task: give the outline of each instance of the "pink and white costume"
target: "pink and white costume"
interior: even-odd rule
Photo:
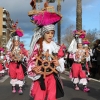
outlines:
[[[31,59],[29,61],[29,66],[28,70],[29,78],[31,78],[33,80],[30,92],[30,94],[33,98],[34,96],[34,100],[44,100],[46,96],[47,93],[48,95],[48,100],[56,100],[56,82],[53,74],[51,74],[47,76],[46,77],[44,81],[46,88],[45,90],[42,90],[40,87],[39,81],[38,80],[40,79],[41,75],[36,75],[36,74],[32,72],[32,68],[36,66],[34,66],[35,64],[35,59],[34,54],[37,54],[38,52],[38,45],[36,45],[33,52],[33,57],[31,57]],[[53,42],[52,40],[50,44],[47,44],[44,40],[43,43],[43,52],[46,52],[49,48],[49,53],[52,54],[52,52],[55,53],[57,53],[59,49],[59,48],[54,41]],[[60,72],[61,73],[65,70],[64,65],[64,59],[62,58],[59,59],[60,66],[56,67],[56,70]]]
[[[59,79],[58,75],[56,75],[53,73],[45,77],[47,78],[43,79],[43,76],[41,74],[37,74],[37,76],[33,71],[32,73],[32,68],[36,67],[35,66],[35,63],[36,59],[34,55],[38,55],[39,47],[38,43],[37,45],[36,43],[33,47],[33,48],[32,52],[28,61],[29,61],[28,64],[29,68],[28,69],[28,75],[30,76],[27,76],[33,80],[32,85],[30,90],[30,94],[34,99],[35,100],[45,100],[46,95],[48,95],[48,100],[57,100],[57,98],[61,97],[56,93],[58,92],[57,89],[57,79]],[[44,54],[47,50],[49,50],[49,54],[55,53],[56,54],[60,55],[58,51],[59,51],[60,47],[53,41],[52,41],[49,43],[47,44],[44,40],[42,43],[43,48],[42,52],[43,51]],[[57,65],[56,70],[61,73],[64,72],[65,68],[64,67],[64,62],[65,62],[63,57],[60,57],[58,61],[59,61],[60,66],[58,66]],[[54,25],[47,25],[46,27],[45,25],[45,30],[41,32],[44,34],[46,34],[44,33],[50,30],[54,30]],[[33,40],[32,44],[34,42],[34,38]],[[62,84],[60,83],[59,83],[60,85]],[[62,86],[61,87],[62,89]]]

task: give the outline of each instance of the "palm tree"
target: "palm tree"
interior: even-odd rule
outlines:
[[[50,3],[54,3],[56,1],[54,0],[46,0]]]
[[[77,0],[77,4],[76,13],[77,14],[76,17],[77,15],[76,20],[76,29],[78,30],[82,30],[82,0]]]
[[[57,25],[57,32],[58,44],[61,44],[61,21],[59,21]],[[62,0],[58,0],[57,10],[59,15],[60,15],[61,9],[61,5],[60,1]]]

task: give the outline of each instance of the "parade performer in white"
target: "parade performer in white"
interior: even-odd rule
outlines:
[[[15,25],[14,23],[13,28],[13,29],[10,40],[9,40],[7,45],[6,48],[7,46],[7,51],[9,51],[9,56],[7,56],[9,59],[10,60],[9,65],[9,73],[10,79],[11,77],[10,83],[12,86],[12,93],[16,93],[16,85],[20,86],[19,87],[18,93],[21,94],[23,94],[23,90],[24,80],[25,75],[24,74],[23,66],[22,65],[23,59],[25,55],[24,55],[22,50],[20,48],[20,37],[24,36],[23,35],[23,31],[19,28],[18,29],[17,24]]]
[[[86,58],[87,54],[86,56],[86,51],[84,50],[82,45],[83,43],[81,38],[79,38],[77,44],[78,42],[77,47],[77,49],[74,55],[74,64],[73,62],[71,70],[73,79],[73,83],[75,87],[75,90],[79,90],[79,84],[82,84],[83,86],[83,91],[86,92],[90,91],[90,90],[87,86],[88,83],[86,74],[87,70],[86,63]]]

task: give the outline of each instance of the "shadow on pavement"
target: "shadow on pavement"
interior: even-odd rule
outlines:
[[[66,80],[62,80],[64,86],[66,86],[73,89],[73,83],[70,81]]]
[[[29,100],[34,100],[31,96]]]
[[[100,89],[98,86],[99,89],[97,89],[90,87],[90,93],[89,91],[88,96],[95,98],[96,100],[100,100]]]
[[[87,99],[77,98],[73,98],[70,100],[85,100]]]

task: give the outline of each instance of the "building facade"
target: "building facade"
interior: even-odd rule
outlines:
[[[10,16],[9,12],[5,9],[1,7],[0,8],[0,47],[1,47],[5,48],[8,41],[10,37],[10,30],[12,30],[12,27],[13,21],[10,17]]]

